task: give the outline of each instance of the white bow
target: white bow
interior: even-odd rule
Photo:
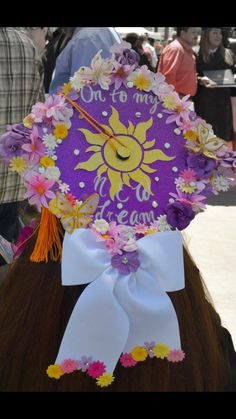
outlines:
[[[62,266],[62,285],[74,285],[90,283],[80,296],[74,308],[65,331],[56,361],[58,365],[66,359],[80,360],[82,356],[92,357],[94,361],[104,362],[107,372],[112,373],[122,353],[130,353],[135,346],[144,346],[145,342],[165,343],[171,349],[181,349],[178,321],[173,305],[165,291],[176,291],[184,288],[184,274],[182,241],[180,232],[167,232],[148,235],[137,241],[140,265],[137,271],[128,275],[122,275],[111,264],[111,257],[103,242],[97,242],[95,234],[91,229],[76,229],[72,234],[65,233],[63,245]]]

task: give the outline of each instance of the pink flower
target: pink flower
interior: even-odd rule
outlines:
[[[188,101],[189,95],[185,95],[182,99],[178,98],[176,101],[176,109],[172,110],[169,110],[165,109],[164,112],[171,115],[166,119],[166,121],[167,125],[169,123],[176,122],[177,125],[181,124],[181,119],[185,121],[185,122],[189,120],[190,109],[192,105],[192,102]]]
[[[105,364],[104,363],[99,361],[97,361],[90,363],[90,364],[87,371],[88,375],[95,379],[96,378],[100,377],[106,370]]]
[[[54,185],[55,181],[50,179],[46,180],[43,175],[37,174],[36,174],[29,178],[27,184],[26,182],[27,191],[25,195],[25,198],[29,198],[29,203],[33,205],[35,204],[36,205],[38,210],[40,211],[41,206],[48,208],[47,198],[52,199],[56,197],[56,195],[49,189]]]
[[[115,62],[114,63],[114,67],[113,71],[111,75],[111,84],[115,83],[115,89],[117,90],[123,84],[125,84],[127,78],[132,71],[133,70],[133,66],[127,65],[122,65],[121,63]]]
[[[36,126],[34,126],[31,133],[30,138],[31,142],[22,145],[22,149],[28,152],[29,154],[29,158],[30,160],[35,162],[36,163],[39,161],[40,157],[44,155],[45,153],[45,147],[40,138],[38,130]]]
[[[69,359],[65,359],[61,365],[60,366],[63,372],[68,374],[73,372],[73,371],[77,370],[79,366],[79,362],[75,360]]]
[[[137,224],[133,227],[133,231],[137,234],[143,234],[143,235],[147,232],[148,228],[149,227],[144,224]]]
[[[181,349],[177,350],[175,349],[170,351],[167,357],[167,360],[171,362],[178,362],[182,361],[185,357],[185,354]]]
[[[195,171],[192,169],[186,169],[184,170],[180,173],[180,177],[187,183],[189,183],[197,180],[197,177]]]
[[[131,354],[127,353],[124,353],[120,358],[120,362],[123,367],[131,367],[136,365],[137,364],[137,360],[136,362],[132,357]]]
[[[46,103],[38,102],[32,107],[32,111],[30,115],[32,115],[33,118],[36,123],[38,123],[43,122],[43,118],[44,120],[46,114],[47,108],[45,104]]]

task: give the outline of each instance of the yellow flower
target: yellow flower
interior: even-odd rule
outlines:
[[[146,236],[147,235],[153,234],[157,232],[159,230],[156,228],[149,228],[145,233],[144,235]]]
[[[98,133],[94,133],[84,128],[77,129],[84,135],[86,140],[90,145],[85,152],[94,152],[87,161],[80,162],[75,166],[75,170],[81,169],[89,172],[97,170],[97,176],[99,177],[106,172],[110,185],[110,198],[114,201],[115,194],[125,185],[131,187],[130,180],[142,185],[143,189],[151,195],[153,195],[151,188],[151,180],[148,174],[156,172],[157,168],[150,167],[150,164],[154,163],[159,160],[164,161],[174,160],[175,156],[170,157],[161,150],[156,147],[154,148],[156,140],[148,138],[147,131],[153,124],[153,118],[151,117],[146,121],[138,123],[135,127],[130,120],[127,128],[120,120],[118,111],[112,106],[112,114],[109,119],[109,126],[101,125],[109,133],[113,135],[122,142],[125,146],[121,147],[115,139],[112,140],[113,146],[115,145],[115,149],[111,146],[110,141],[108,141]],[[128,157],[124,159],[117,158],[119,150],[123,153],[128,151]]]
[[[64,373],[63,372],[60,366],[61,365],[55,364],[54,365],[50,365],[47,369],[46,371],[48,376],[51,378],[59,379]]]
[[[187,131],[186,132],[184,135],[184,138],[187,140],[193,140],[193,141],[197,139],[197,135],[195,131],[191,130]]]
[[[9,169],[14,172],[21,173],[26,170],[27,166],[27,164],[23,157],[13,157],[11,160]]]
[[[71,84],[69,81],[68,83],[64,83],[63,87],[62,88],[62,92],[64,95],[68,95],[68,92],[69,94],[72,88]]]
[[[31,129],[33,125],[34,121],[34,120],[31,114],[27,115],[23,120],[23,125],[27,128]]]
[[[134,83],[134,84],[138,90],[147,90],[149,88],[150,84],[150,80],[148,80],[142,73],[140,74],[136,77],[135,76]]]
[[[53,132],[54,136],[58,139],[62,139],[66,138],[68,134],[68,130],[65,124],[58,124],[55,128]]]
[[[163,344],[159,343],[161,344],[156,344],[153,349],[153,352],[156,357],[159,358],[163,359],[167,357],[170,351],[169,347],[167,345]]]
[[[187,185],[182,186],[181,189],[182,192],[191,194],[195,191],[196,187],[195,186],[190,184],[185,184]]]
[[[148,354],[146,349],[140,346],[138,346],[134,348],[131,352],[132,357],[135,361],[140,362],[138,361],[143,361],[147,358]]]
[[[166,95],[163,100],[163,103],[164,107],[170,110],[175,110],[177,107],[176,102],[176,98],[171,95]]]
[[[102,387],[106,387],[110,385],[114,380],[114,376],[113,375],[108,373],[104,373],[103,375],[96,379],[97,383],[98,386]]]
[[[55,161],[51,158],[47,156],[43,156],[42,158],[41,156],[40,162],[42,166],[46,168],[50,166],[54,166],[55,165]]]

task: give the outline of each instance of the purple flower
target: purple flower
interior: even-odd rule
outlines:
[[[236,169],[236,151],[226,151],[222,157],[221,155],[221,160],[220,165],[223,167],[231,167],[232,169]]]
[[[30,142],[30,137],[31,131],[22,124],[16,124],[12,125],[8,125],[7,130],[0,138],[0,156],[6,163],[14,157],[20,156],[26,153],[22,149],[22,145]]]
[[[193,169],[199,178],[203,178],[210,177],[212,174],[217,165],[216,160],[210,158],[205,156],[204,154],[192,154],[187,157],[187,164],[189,168]]]
[[[119,273],[123,275],[127,275],[131,272],[136,272],[140,266],[140,262],[138,258],[138,253],[137,251],[131,252],[127,252],[123,251],[122,255],[116,255],[112,257],[111,262],[112,266],[117,269],[118,269]]]
[[[139,64],[139,62],[140,58],[137,52],[133,50],[126,48],[128,49],[124,49],[121,53],[116,53],[115,56],[116,61],[117,61],[123,65],[128,65],[132,66],[133,64],[136,68]]]
[[[191,205],[186,203],[180,202],[175,202],[167,206],[166,213],[167,217],[167,221],[173,228],[177,228],[178,230],[182,230],[188,226],[191,221],[195,216],[195,214],[193,210]]]

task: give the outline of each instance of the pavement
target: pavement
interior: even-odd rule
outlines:
[[[207,205],[205,212],[198,214],[183,234],[187,241],[189,250],[199,269],[210,293],[216,309],[220,315],[223,324],[230,331],[236,349],[236,259],[235,255],[236,247],[236,188],[224,197],[227,193],[223,193],[217,197],[211,198],[211,205]],[[231,205],[227,206],[228,202]]]

